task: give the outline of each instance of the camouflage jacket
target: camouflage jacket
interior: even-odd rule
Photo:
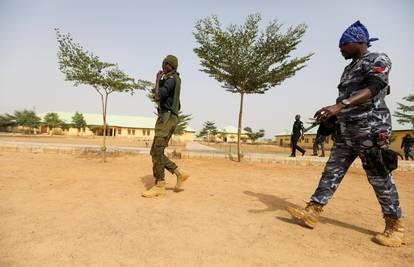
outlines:
[[[350,97],[355,94],[360,90],[368,87],[370,79],[377,79],[383,83],[384,87],[370,100],[360,105],[344,109],[338,114],[338,120],[343,121],[365,121],[370,124],[372,133],[380,131],[390,135],[391,133],[391,117],[390,112],[385,102],[385,97],[389,92],[389,80],[388,78],[392,63],[385,53],[367,52],[360,58],[351,62],[350,64],[346,66],[342,75],[338,86],[339,92],[339,97],[337,98],[337,102]]]

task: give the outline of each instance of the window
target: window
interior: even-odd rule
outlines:
[[[132,135],[135,135],[135,129],[132,129]]]
[[[143,128],[142,133],[144,136],[147,136],[145,135],[150,136],[150,129],[144,129]]]
[[[121,128],[118,128],[117,131],[119,135],[121,134],[122,130]]]
[[[314,144],[316,139],[314,138],[313,138],[312,141]]]
[[[309,139],[307,138],[305,138],[305,143],[309,143]]]
[[[131,135],[131,129],[128,129],[128,135]]]

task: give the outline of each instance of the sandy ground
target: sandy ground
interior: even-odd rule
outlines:
[[[0,152],[0,266],[222,266],[413,266],[414,260],[414,197],[414,176],[412,172],[396,172],[394,176],[399,190],[403,211],[406,217],[409,244],[401,248],[390,248],[379,246],[371,241],[372,236],[383,229],[381,213],[374,194],[361,169],[351,169],[334,197],[325,209],[320,224],[313,230],[305,228],[290,218],[283,208],[289,205],[303,205],[317,184],[322,168],[248,162],[240,163],[223,160],[192,159],[176,162],[192,174],[183,191],[176,193],[170,190],[163,199],[144,199],[139,194],[152,183],[150,158],[145,156],[110,157],[108,163],[100,163],[100,157],[8,152]],[[167,180],[169,189],[174,185],[175,178],[168,173]]]
[[[241,151],[249,153],[281,153],[290,154],[291,152],[291,148],[289,147],[281,147],[277,145],[267,144],[241,144]],[[231,152],[235,153],[237,150],[237,143],[212,143],[202,142],[203,145],[205,145],[227,152]],[[311,155],[312,154],[312,150],[311,149],[307,149],[307,155]],[[299,151],[297,155],[300,155]]]
[[[86,137],[78,136],[40,135],[26,135],[14,134],[16,135],[8,134],[0,134],[0,140],[7,141],[14,141],[48,143],[57,143],[74,144],[97,145],[102,145],[102,138],[104,137],[98,136],[84,136]],[[118,146],[147,147],[151,148],[152,141],[141,141],[136,138],[129,138],[127,137],[123,138],[106,137],[106,145],[113,146]],[[179,148],[184,149],[185,143],[179,143],[171,142],[169,145],[170,148]]]

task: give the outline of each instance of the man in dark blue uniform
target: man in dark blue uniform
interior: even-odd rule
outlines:
[[[414,139],[410,134],[406,134],[406,135],[402,140],[401,147],[404,151],[404,154],[405,160],[409,160],[410,157],[412,161],[413,160],[414,160],[412,153],[412,148],[414,144]]]
[[[291,145],[292,151],[290,157],[296,157],[296,150],[298,150],[302,153],[302,157],[304,155],[306,151],[304,149],[297,145],[298,142],[300,138],[303,138],[304,130],[303,123],[304,122],[300,121],[300,116],[298,113],[295,117],[295,121],[293,125],[291,137]]]
[[[339,43],[340,50],[345,59],[352,59],[351,63],[345,68],[338,86],[339,96],[334,105],[322,108],[315,115],[316,121],[325,121],[333,116],[337,116],[337,132],[334,144],[328,161],[326,165],[318,186],[304,210],[294,207],[288,207],[287,211],[294,217],[302,221],[310,228],[315,228],[323,208],[332,197],[350,166],[358,156],[361,160],[369,181],[373,188],[382,210],[386,225],[384,232],[376,235],[373,240],[381,245],[396,247],[405,244],[405,232],[397,190],[391,172],[391,164],[386,163],[381,156],[387,146],[391,131],[391,114],[384,101],[385,96],[389,94],[388,77],[391,67],[391,62],[386,54],[367,51],[372,42],[379,39],[370,39],[368,32],[364,25],[357,21],[344,32]]]

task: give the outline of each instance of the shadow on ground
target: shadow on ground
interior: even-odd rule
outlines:
[[[244,191],[244,195],[245,194],[249,196],[256,197],[260,201],[268,207],[260,210],[249,210],[249,212],[254,213],[270,212],[271,211],[285,210],[288,206],[295,207],[300,207],[286,200],[289,198],[282,198],[274,195],[270,195],[261,193],[257,193],[250,191]],[[321,216],[320,219],[320,223],[325,224],[330,224],[341,227],[356,231],[364,234],[371,235],[377,234],[375,233],[377,232],[367,229],[354,225],[344,222],[333,219],[327,217]],[[298,220],[293,218],[288,218],[276,216],[278,219],[287,223],[300,225],[306,227],[305,225]]]
[[[151,175],[147,175],[140,178],[140,179],[142,183],[146,189],[147,190],[149,190],[155,183],[154,177]],[[183,189],[176,189],[173,187],[167,187],[164,189],[174,191],[176,193],[183,191],[185,190]]]
[[[154,177],[151,175],[147,175],[140,178],[140,179],[143,184],[147,190],[151,188],[154,184]]]

